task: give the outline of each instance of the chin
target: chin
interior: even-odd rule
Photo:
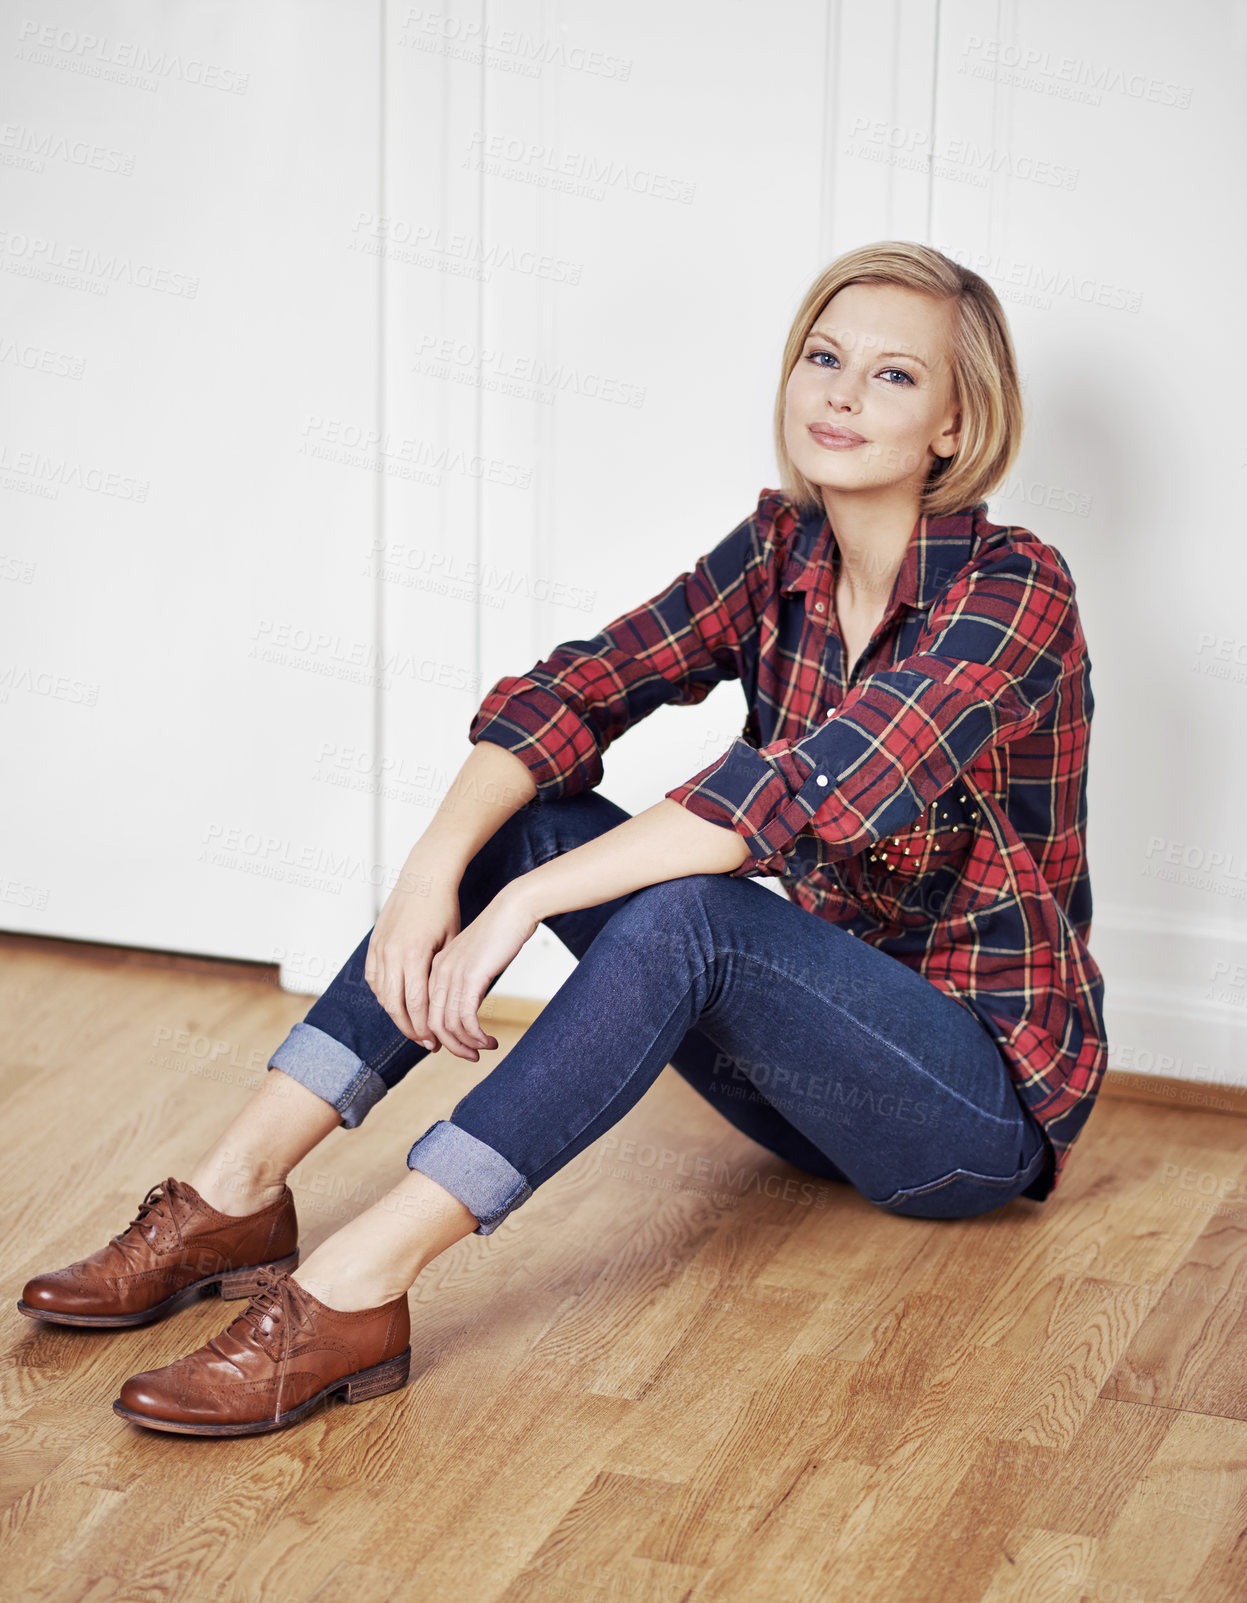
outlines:
[[[795,456],[791,460],[807,481],[819,489],[852,490],[863,487],[863,476],[847,459],[841,463],[826,460],[825,456],[815,461],[807,461]]]

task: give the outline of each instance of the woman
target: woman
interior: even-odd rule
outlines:
[[[1019,448],[1022,410],[1012,345],[999,301],[983,279],[926,246],[888,241],[844,254],[810,286],[785,346],[774,424],[783,489],[763,491],[751,516],[655,597],[488,692],[469,728],[473,749],[367,938],[270,1060],[268,1080],[188,1175],[152,1188],[128,1230],[87,1261],[28,1283],[20,1306],[34,1316],[100,1327],[150,1322],[214,1285],[250,1302],[221,1335],[169,1366],[130,1377],[113,1407],[132,1422],[185,1433],[229,1434],[283,1429],[335,1394],[356,1401],[403,1385],[410,1356],[407,1290],[429,1261],[469,1232],[485,1234],[625,1114],[669,1062],[744,1135],[807,1173],[851,1185],[881,1210],[925,1218],[963,1218],[1050,1194],[1092,1106],[1106,1063],[1101,976],[1087,949],[1092,914],[1085,846],[1089,662],[1066,561],[1027,529],[990,523],[984,498],[1004,477]],[[339,1123],[353,1129],[417,1061],[440,1046],[471,1062],[498,1043],[478,1023],[480,1000],[542,922],[580,962],[507,1056],[410,1148],[404,1180],[300,1261],[288,1173]],[[749,709],[743,735],[715,761],[634,818],[596,792],[605,747],[661,703],[696,704],[722,679],[741,680]],[[778,875],[786,896],[750,881]]]

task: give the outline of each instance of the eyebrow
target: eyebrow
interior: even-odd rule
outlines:
[[[925,367],[929,365],[920,357],[914,354],[901,351],[880,352],[878,359],[883,359],[889,357],[897,357],[916,362]],[[833,337],[821,331],[812,329],[807,337],[821,339],[828,343],[841,348],[840,342]]]

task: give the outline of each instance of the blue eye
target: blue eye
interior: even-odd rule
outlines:
[[[824,357],[838,365],[838,360],[833,352],[822,350],[816,350],[808,354],[807,360],[816,365],[827,365],[820,359]],[[895,385],[897,378],[904,384],[912,386],[914,381],[910,375],[899,369],[893,368],[880,370],[884,374],[896,375],[896,379],[890,379],[889,383]]]

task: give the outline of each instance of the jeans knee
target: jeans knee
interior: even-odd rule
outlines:
[[[715,922],[708,906],[715,896],[719,875],[695,874],[644,886],[633,892],[622,908],[614,914],[603,931],[635,948],[661,948],[677,956],[684,956],[703,943],[695,939],[700,931],[713,930]]]
[[[715,894],[721,876],[708,873],[697,873],[655,883],[638,889],[627,904],[632,918],[638,921],[649,919],[659,922],[667,922],[691,911],[701,911]]]
[[[533,797],[508,816],[477,855],[483,861],[501,856],[528,866],[536,866],[600,835],[626,821],[631,816],[595,790],[544,800]]]
[[[517,840],[535,841],[541,836],[548,813],[548,804],[539,802],[535,798],[522,805],[508,816],[484,845],[482,853],[490,847],[509,847]]]
[[[487,885],[496,882],[498,886],[557,854],[554,845],[558,810],[564,805],[561,801],[543,802],[533,798],[509,815],[475,854],[464,877],[485,876]]]

